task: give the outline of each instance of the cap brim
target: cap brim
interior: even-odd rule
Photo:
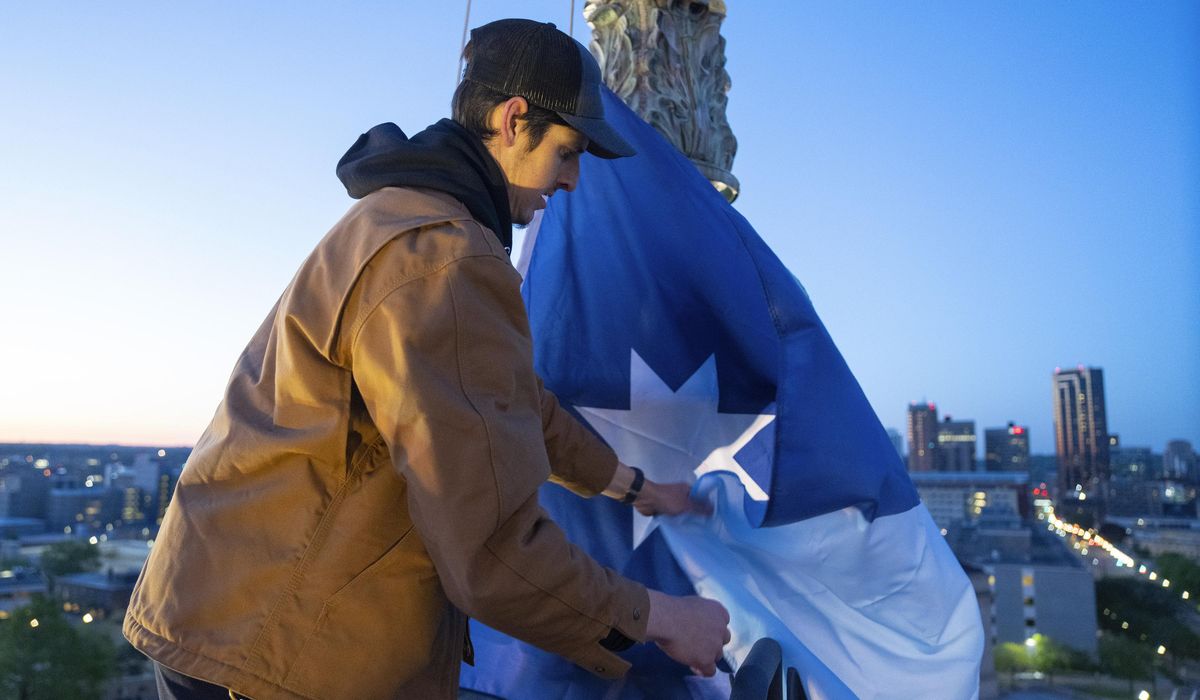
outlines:
[[[601,118],[588,118],[559,112],[559,116],[571,126],[589,139],[588,152],[605,159],[614,159],[636,155],[636,151],[608,122]]]

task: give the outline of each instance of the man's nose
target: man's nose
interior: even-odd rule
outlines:
[[[578,183],[579,177],[579,165],[577,159],[565,164],[560,173],[559,177],[558,188],[570,192],[574,190]]]

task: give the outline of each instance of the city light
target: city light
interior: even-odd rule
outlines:
[[[40,624],[37,618],[32,618],[29,623],[31,628],[37,628]]]
[[[1032,648],[1036,646],[1036,641],[1034,638],[1030,637],[1025,640],[1025,645],[1028,647]]]
[[[1116,560],[1117,566],[1134,567],[1136,561],[1115,547],[1095,531],[1082,529],[1079,525],[1065,522],[1057,517],[1050,508],[1048,515],[1050,522],[1050,529],[1055,531],[1064,538],[1068,533],[1079,539],[1073,542],[1074,549],[1082,549],[1081,554],[1087,551],[1086,545],[1101,547]],[[1137,573],[1145,576],[1153,582],[1159,578],[1157,572],[1150,569],[1144,564],[1137,564]],[[1114,620],[1118,619],[1116,612],[1105,608],[1102,614]],[[1161,656],[1166,654],[1167,650],[1165,646],[1160,644],[1155,651]],[[1119,627],[1123,630],[1130,630],[1129,621],[1122,621]],[[1191,596],[1189,591],[1181,591],[1181,599],[1190,600]],[[1161,584],[1163,588],[1170,588],[1170,579],[1163,578]],[[1138,698],[1150,698],[1148,691],[1143,690]],[[1147,634],[1139,634],[1139,639],[1143,642],[1147,640]],[[1098,564],[1098,560],[1094,558],[1092,564]]]
[[[1138,696],[1138,700],[1150,700],[1150,694],[1147,690],[1142,690]]]
[[[91,613],[85,613],[82,618],[82,622],[85,624],[91,623],[94,619]]]
[[[1050,522],[1049,527],[1057,532],[1062,538],[1070,534],[1082,539],[1089,546],[1097,546],[1101,548],[1115,560],[1118,567],[1123,566],[1133,567],[1135,563],[1132,558],[1118,549],[1109,541],[1092,530],[1086,530],[1076,524],[1068,523],[1058,518],[1051,508],[1047,514]],[[1081,554],[1087,554],[1086,545],[1076,542],[1072,545],[1076,549],[1081,549]],[[1140,573],[1145,573],[1144,565],[1140,569]]]

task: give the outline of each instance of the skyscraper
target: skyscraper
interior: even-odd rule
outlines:
[[[908,469],[912,472],[923,472],[934,471],[936,466],[935,457],[937,446],[938,422],[936,405],[932,403],[920,403],[912,402],[908,408],[907,423],[909,450],[908,455]]]
[[[1076,498],[1080,500],[1103,500],[1109,475],[1109,437],[1107,428],[1103,374],[1101,368],[1086,368],[1081,365],[1075,369],[1056,369],[1053,376],[1054,419],[1060,500]]]
[[[1029,471],[1030,457],[1028,427],[1016,425],[1010,421],[1006,427],[985,429],[985,462],[987,471]]]
[[[938,471],[949,472],[974,472],[977,444],[974,421],[955,421],[948,415],[937,427],[937,448],[935,454],[935,467]]]

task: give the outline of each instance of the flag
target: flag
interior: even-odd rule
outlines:
[[[781,642],[786,664],[798,668],[810,698],[975,698],[983,643],[980,616],[972,586],[922,504],[882,425],[798,282],[742,217],[686,158],[607,90],[605,113],[639,154],[620,160],[584,159],[578,189],[554,196],[539,225],[523,288],[533,334],[536,369],[556,395],[613,447],[624,462],[641,467],[656,482],[693,482],[693,493],[714,505],[712,517],[647,518],[606,499],[582,500],[551,484],[543,488],[542,501],[571,538],[604,564],[666,593],[706,595],[730,609],[732,638],[725,658],[735,669],[757,639],[767,635]],[[464,668],[463,685],[508,698],[728,698],[728,678],[698,679],[649,644],[631,649],[632,672],[615,685],[484,627],[474,626],[477,668]]]

